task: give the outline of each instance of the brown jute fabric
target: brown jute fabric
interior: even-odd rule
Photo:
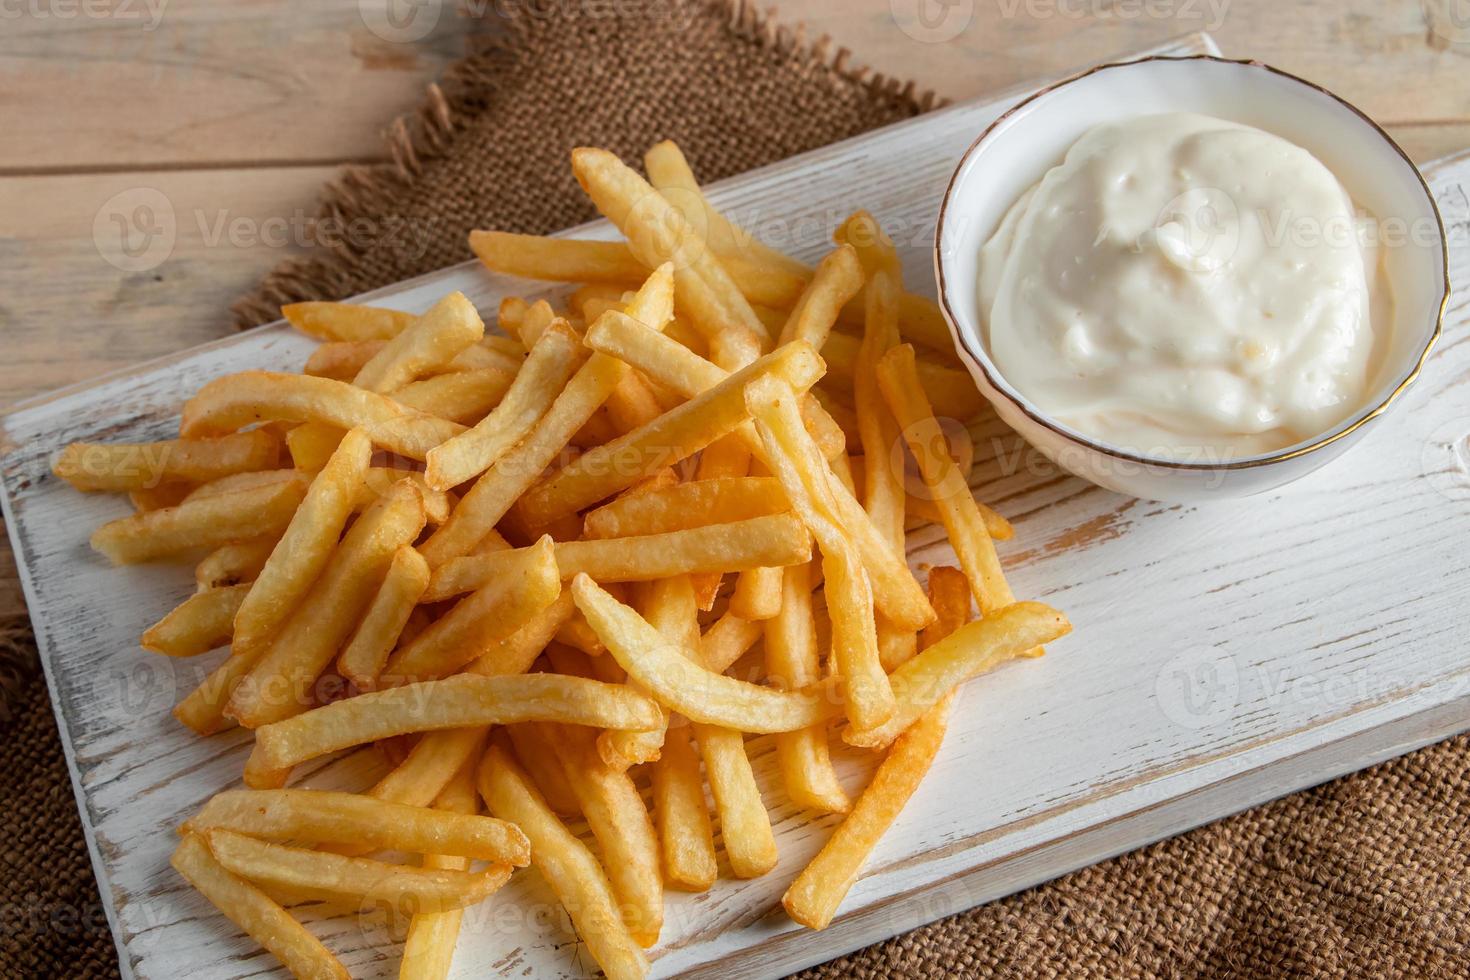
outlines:
[[[705,179],[725,176],[919,113],[934,101],[909,87],[850,68],[846,55],[771,26],[745,5],[671,0],[601,4],[498,0],[493,9],[506,19],[499,42],[451,70],[420,113],[390,131],[395,165],[352,171],[325,193],[322,256],[279,270],[237,309],[242,325],[275,318],[283,300],[342,297],[468,258],[464,233],[476,225],[545,232],[593,216],[568,174],[566,151],[580,142],[607,146],[632,160],[657,138],[676,137]],[[979,908],[955,915],[802,974],[803,978],[919,976],[1114,977],[1458,977],[1470,975],[1470,780],[1470,739],[1461,737]],[[116,975],[115,954],[97,896],[45,690],[23,625],[0,637],[1,730],[11,758],[0,769],[0,828],[5,889],[0,926],[0,976],[108,977]]]

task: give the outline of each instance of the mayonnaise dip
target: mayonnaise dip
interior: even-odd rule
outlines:
[[[1264,131],[1202,115],[1179,113],[1139,117],[1096,127],[1078,139],[1063,160],[1015,203],[981,253],[979,293],[987,348],[1002,377],[1038,409],[1082,434],[1120,448],[1169,459],[1218,462],[1276,450],[1324,433],[1366,401],[1377,331],[1389,329],[1392,298],[1376,247],[1364,241],[1351,198],[1331,171],[1304,149]]]

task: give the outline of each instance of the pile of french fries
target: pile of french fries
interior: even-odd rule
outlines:
[[[500,305],[496,335],[462,294],[449,294],[422,315],[337,303],[297,303],[285,317],[321,342],[301,375],[250,371],[213,380],[183,406],[180,440],[142,445],[72,444],[53,469],[80,490],[129,493],[137,513],[97,529],[92,546],[117,564],[195,558],[198,591],[143,634],[145,649],[187,658],[227,645],[230,653],[174,714],[202,736],[240,725],[255,733],[241,788],[221,792],[183,825],[173,865],[212,903],[300,977],[346,977],[344,967],[286,909],[302,899],[393,908],[408,917],[402,977],[443,977],[449,969],[463,909],[490,897],[521,866],[537,867],[608,977],[642,977],[662,926],[664,889],[706,891],[722,873],[759,877],[778,865],[777,842],[747,754],[747,735],[772,734],[785,794],[805,812],[847,814],[782,900],[795,922],[823,929],[938,752],[956,687],[1006,661],[1035,655],[1071,628],[1059,611],[1013,598],[993,543],[1013,529],[975,499],[936,414],[969,418],[981,405],[934,305],[903,290],[895,246],[864,211],[836,229],[836,248],[813,269],[754,240],[708,204],[677,146],[664,142],[647,153],[648,180],[602,149],[573,151],[576,179],[626,239],[613,244],[476,231],[470,245],[493,271],[572,284],[564,308],[512,298]],[[358,793],[285,787],[332,755],[352,750],[383,754],[392,769]],[[960,566],[929,568],[927,595],[905,561],[905,526],[942,522]],[[834,736],[880,760],[866,787],[850,798],[828,754]]]

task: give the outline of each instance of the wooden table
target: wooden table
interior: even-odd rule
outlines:
[[[402,0],[27,0],[0,6],[0,249],[0,409],[27,396],[218,337],[229,330],[229,304],[275,264],[303,251],[301,228],[314,210],[315,191],[343,164],[382,161],[382,127],[420,102],[425,85],[464,51],[472,33],[494,31],[494,21],[454,17],[451,2],[421,4],[418,21],[391,20]],[[877,69],[958,100],[1083,65],[1188,32],[1208,29],[1228,56],[1255,57],[1320,82],[1368,111],[1421,162],[1470,145],[1470,90],[1463,84],[1470,51],[1470,0],[943,0],[835,0],[785,0],[781,19],[806,22],[809,38],[827,34]],[[160,264],[99,251],[97,240],[118,241],[118,220],[156,227],[171,209],[176,224],[172,252]],[[0,619],[23,611],[9,553],[0,554]]]

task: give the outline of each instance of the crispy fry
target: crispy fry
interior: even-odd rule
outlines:
[[[125,444],[71,443],[59,454],[53,463],[52,472],[79,490],[122,492],[154,488],[169,482],[202,483],[237,473],[272,469],[277,465],[281,440],[271,429],[254,430],[208,439],[182,439],[151,443]]]
[[[786,569],[783,582],[783,595],[780,613],[764,625],[766,671],[771,680],[789,689],[799,689],[819,682],[821,673],[812,603],[812,592],[815,570],[809,564]],[[831,765],[826,724],[776,735],[777,759],[788,796],[797,806],[824,812],[845,812],[851,804]]]
[[[185,501],[177,506],[136,514],[104,524],[91,536],[91,546],[115,564],[131,564],[150,561],[203,548],[212,549],[232,541],[277,533],[286,527],[305,493],[304,481],[283,481],[248,490]]]
[[[176,482],[161,483],[154,488],[139,488],[128,492],[129,501],[138,513],[176,506],[186,498],[193,488],[190,484]]]
[[[234,616],[249,589],[249,585],[233,585],[205,590],[191,596],[142,634],[141,645],[150,651],[176,657],[194,656],[230,643]]]
[[[258,883],[289,890],[295,894],[331,900],[351,899],[412,913],[439,912],[475,904],[499,889],[509,880],[511,869],[505,865],[493,865],[482,872],[460,871],[413,867],[260,841],[228,830],[209,830],[203,834],[215,858],[228,870]]]
[[[800,338],[821,351],[844,305],[855,296],[863,286],[866,274],[856,252],[850,245],[841,245],[822,260],[813,277],[793,307],[779,335],[779,342],[784,344]]]
[[[799,389],[809,387],[822,372],[821,361],[809,345],[795,343],[781,348],[728,377],[725,381],[640,429],[585,454],[527,493],[516,507],[530,525],[544,523],[609,496],[633,484],[638,479],[689,456],[749,419],[743,396],[744,387],[754,379],[776,377]]]
[[[486,675],[525,673],[539,654],[572,619],[575,609],[570,592],[564,589],[558,598],[511,635],[489,644],[484,653],[466,667],[466,671]]]
[[[428,487],[421,472],[396,466],[372,466],[367,469],[353,505],[354,512],[365,512],[376,502],[391,493],[397,483],[404,480],[411,482],[418,490],[423,500],[426,521],[431,524],[442,524],[453,510],[456,500],[450,492],[434,490]]]
[[[584,574],[572,581],[574,600],[621,667],[652,693],[658,702],[694,721],[756,733],[790,731],[820,723],[837,714],[840,708],[827,689],[817,686],[799,691],[777,691],[711,672],[689,658],[699,652],[683,650],[667,641],[634,611],[616,600]]]
[[[697,647],[699,641],[697,604],[689,575],[680,575],[651,582],[640,588],[639,611],[653,628],[669,642]],[[654,761],[660,756],[668,721],[666,712],[663,725],[647,732],[608,731],[598,735],[597,746],[600,757],[606,764],[620,771],[639,763]],[[648,693],[635,679],[628,682],[641,693]]]
[[[756,518],[640,537],[574,541],[555,544],[555,563],[564,579],[584,572],[596,580],[607,582],[650,581],[685,574],[793,564],[809,559],[812,540],[801,522],[787,513]],[[435,571],[424,601],[439,601],[503,578],[525,549],[454,558]]]
[[[280,770],[334,751],[404,733],[528,721],[551,721],[608,728],[647,729],[659,724],[661,717],[657,703],[624,687],[560,675],[526,674],[505,676],[459,675],[365,694],[330,704],[258,729],[252,757],[260,770]]]
[[[755,621],[769,620],[780,612],[781,596],[782,566],[763,566],[742,571],[730,599],[730,610],[744,619]]]
[[[485,755],[478,773],[478,787],[492,813],[520,826],[532,843],[532,862],[568,912],[578,934],[609,980],[637,980],[648,973],[648,961],[623,921],[608,877],[588,848],[561,823],[529,781],[528,777],[500,745],[492,745]]]
[[[399,980],[446,980],[451,966],[462,919],[461,909],[441,912],[416,914],[411,919],[400,965]],[[466,762],[434,801],[435,809],[458,814],[477,816],[480,806],[475,780],[478,758]],[[464,857],[441,854],[424,855],[424,867],[448,870],[465,870],[470,862]]]
[[[337,667],[342,676],[365,690],[373,688],[415,606],[419,601],[429,581],[429,569],[422,557],[411,545],[405,544],[395,552],[383,581],[347,645],[338,658]]]
[[[708,890],[718,875],[712,828],[704,793],[699,758],[690,740],[690,726],[682,725],[668,729],[658,760],[651,767],[652,792],[665,878],[670,886],[687,891],[699,892]]]
[[[385,683],[400,683],[406,680],[430,679],[446,676],[485,654],[490,643],[509,637],[553,603],[562,591],[555,550],[549,535],[530,548],[499,552],[492,557],[505,557],[500,575],[481,583],[473,593],[457,603],[452,610],[392,656],[383,672]]]
[[[922,633],[922,641],[925,649],[933,646],[965,625],[971,618],[971,601],[968,580],[961,570],[952,566],[937,566],[930,569],[928,592],[938,618]]]
[[[555,281],[627,284],[641,281],[648,274],[645,266],[635,259],[625,243],[553,238],[496,231],[475,230],[469,233],[469,246],[485,266],[495,272],[525,278]]]
[[[329,424],[306,422],[292,427],[286,434],[285,439],[292,462],[296,469],[313,474],[324,467],[345,436],[347,431]]]
[[[427,454],[426,478],[430,486],[442,490],[458,485],[486,470],[523,438],[550,407],[580,363],[580,338],[562,321],[557,321],[540,336],[502,402],[474,428],[436,447]]]
[[[308,592],[269,640],[256,649],[239,647],[239,614],[234,656],[255,663],[230,695],[224,712],[246,727],[255,727],[293,715],[311,706],[311,690],[369,604],[397,549],[414,539],[425,524],[422,503],[416,487],[404,480],[397,490],[356,521],[329,558]],[[261,587],[258,578],[251,592]]]
[[[863,748],[878,748],[888,744],[959,684],[1070,632],[1071,626],[1064,615],[1041,603],[1019,601],[968,624],[900,666],[891,677],[897,708],[887,722],[872,728],[849,727],[843,731],[844,741]]]
[[[354,793],[299,789],[264,790],[236,790],[219,793],[183,825],[184,832],[203,833],[213,830],[224,830],[276,842],[333,843],[358,843],[375,850],[395,850],[423,854],[442,853],[522,867],[530,862],[529,842],[514,825],[489,817],[469,816],[396,803]]]
[[[382,393],[400,388],[432,370],[445,365],[461,352],[478,343],[484,337],[484,325],[472,304],[460,292],[453,292],[443,298],[389,341],[354,377],[353,384],[365,390]]]
[[[255,579],[269,557],[278,539],[272,534],[221,545],[200,561],[195,570],[196,587],[201,591],[249,583]]]
[[[574,817],[581,815],[580,806],[558,758],[546,737],[545,730],[549,727],[538,723],[526,723],[506,726],[502,729],[512,744],[516,758],[552,809],[561,816]]]
[[[984,409],[985,403],[968,371],[937,362],[928,353],[916,359],[916,367],[925,392],[933,399],[935,410],[943,416],[960,420],[970,420]],[[823,378],[823,383],[851,393],[861,345],[860,339],[834,331],[820,350],[828,366],[828,374]]]
[[[774,868],[778,860],[778,852],[768,814],[759,792],[740,731],[713,725],[694,724],[694,729],[721,827],[721,835],[732,872],[739,878],[759,877]]]
[[[572,726],[547,726],[549,740],[601,850],[612,889],[633,939],[644,949],[655,944],[663,923],[662,890],[658,842],[651,818],[631,777],[625,771],[608,766],[597,754],[594,732]]]
[[[244,879],[230,872],[215,859],[202,837],[190,833],[183,838],[171,857],[170,864],[214,906],[285,965],[295,977],[313,980],[350,980],[347,970],[316,938],[264,893]]]
[[[747,396],[766,449],[768,463],[821,548],[828,608],[832,618],[832,654],[844,687],[847,716],[860,728],[871,728],[883,723],[894,711],[894,697],[879,657],[871,587],[857,550],[848,538],[826,467],[816,455],[796,412],[794,391],[776,381],[764,386],[757,382],[748,387]]]
[[[412,806],[427,806],[448,786],[458,771],[477,760],[483,748],[489,729],[483,726],[454,728],[426,732],[414,745],[407,757],[368,791],[369,796],[382,801]]]
[[[433,568],[452,558],[466,554],[492,529],[606,399],[627,370],[627,365],[604,355],[593,355],[577,372],[522,445],[505,455],[479,478],[451,517],[420,549]],[[664,323],[672,314],[672,268],[663,267],[651,274],[629,308],[631,314],[644,323]]]
[[[905,495],[902,468],[895,466],[895,451],[900,442],[899,426],[879,390],[876,371],[879,359],[899,342],[895,301],[897,285],[889,272],[880,270],[873,274],[866,289],[867,320],[854,380],[855,404],[864,456],[863,507],[889,547],[902,555],[904,546],[904,511]]]
[[[282,315],[295,328],[309,335],[325,341],[388,340],[405,330],[418,318],[415,314],[384,308],[336,302],[300,302],[282,306]]]
[[[724,673],[762,638],[764,627],[763,622],[746,620],[728,611],[706,630],[700,639],[698,647],[705,667],[716,673]]]
[[[488,367],[438,375],[410,383],[393,391],[391,396],[404,406],[429,415],[445,418],[460,424],[471,425],[478,423],[502,403],[517,376],[499,367]]]
[[[476,344],[466,347],[447,361],[427,368],[425,373],[432,378],[446,373],[461,373],[475,371],[498,371],[514,376],[526,351],[513,339],[487,334]],[[387,340],[364,340],[360,341],[332,342],[321,345],[306,361],[304,374],[351,382],[362,369],[387,346]]]
[[[318,577],[332,555],[371,460],[371,444],[361,429],[348,432],[314,480],[252,586],[237,615],[234,629],[236,653],[249,656],[257,655],[289,615],[306,588]]]

